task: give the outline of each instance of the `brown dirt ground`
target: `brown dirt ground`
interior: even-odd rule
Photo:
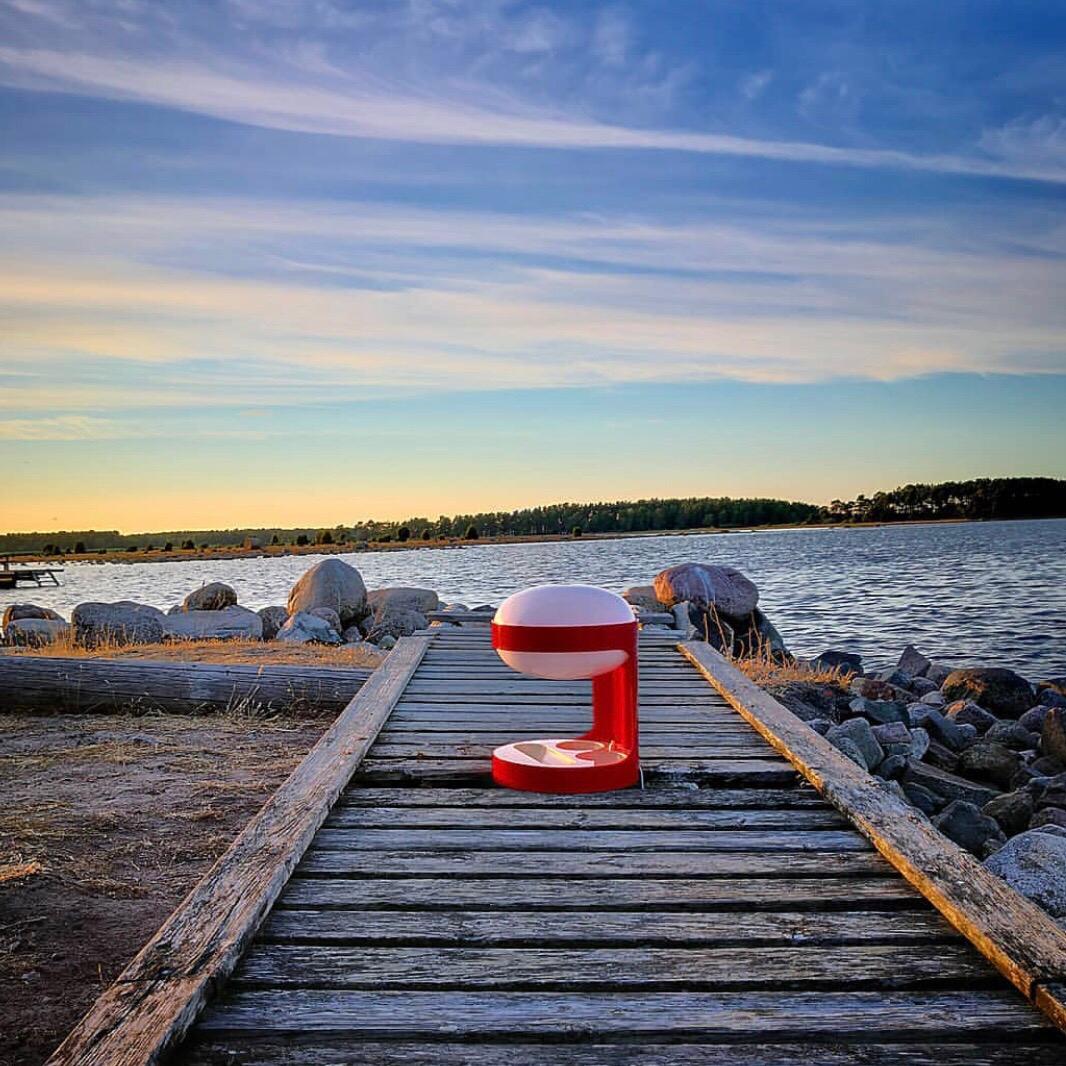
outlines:
[[[99,994],[149,938],[327,727],[329,721],[300,719],[248,720],[221,718],[67,716],[39,718],[0,716],[0,1065],[35,1066],[43,1062]]]

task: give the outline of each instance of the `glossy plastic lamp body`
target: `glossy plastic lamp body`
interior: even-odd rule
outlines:
[[[527,740],[499,747],[493,752],[492,771],[496,783],[514,789],[552,793],[586,793],[630,787],[639,781],[637,638],[637,625],[629,605],[618,595],[590,586],[539,586],[513,595],[500,606],[492,626],[493,644],[503,661],[521,673],[553,680],[592,679],[592,721],[590,730],[577,737]]]

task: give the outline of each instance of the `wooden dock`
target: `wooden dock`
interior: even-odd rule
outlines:
[[[589,685],[519,678],[498,660],[482,627],[441,627],[401,642],[292,776],[58,1050],[51,1063],[129,1066],[165,1060],[193,1066],[368,1066],[372,1064],[707,1064],[711,1066],[1050,1065],[1066,1062],[1066,934],[710,650],[658,631],[642,633],[640,672],[644,789],[575,798],[495,790],[488,775],[491,746],[517,737],[584,728]]]
[[[62,568],[47,568],[12,565],[10,556],[0,556],[0,590],[14,589],[20,585],[32,585],[36,587],[59,586],[60,582],[57,575],[63,574]]]

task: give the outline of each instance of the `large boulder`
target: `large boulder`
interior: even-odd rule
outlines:
[[[336,558],[329,558],[320,562],[304,573],[291,589],[288,601],[288,613],[292,615],[321,607],[331,608],[339,615],[342,625],[347,626],[360,621],[368,612],[366,587],[360,574],[355,568]]]
[[[39,620],[64,621],[61,615],[51,609],[32,604],[10,604],[3,610],[2,625],[5,631],[13,621],[28,620]]]
[[[986,868],[1003,879],[1017,891],[1039,905],[1056,918],[1066,918],[1066,837],[1040,830],[1033,830],[1017,835],[985,861]]]
[[[972,782],[949,772],[910,758],[903,776],[904,789],[911,785],[919,786],[948,801],[961,799],[978,807],[982,807],[1000,794],[999,790]]]
[[[757,588],[744,574],[732,567],[712,564],[686,563],[665,569],[654,578],[654,588],[657,599],[668,607],[684,600],[704,610],[712,610],[730,619],[747,619],[758,605],[759,595]]]
[[[432,590],[414,587],[395,587],[372,590],[367,595],[367,602],[371,611],[377,613],[381,608],[396,609],[404,609],[418,612],[424,615],[438,610],[440,606],[438,594]]]
[[[74,609],[71,620],[79,643],[89,648],[110,644],[122,645],[159,643],[163,640],[165,615],[157,608],[129,601],[119,601],[114,603],[88,602],[77,605]]]
[[[995,715],[1003,717],[1018,718],[1038,702],[1030,683],[1013,671],[1004,668],[983,667],[957,670],[948,675],[940,688],[948,700],[972,700]]]
[[[255,611],[234,605],[223,609],[186,610],[176,614],[165,616],[163,624],[165,638],[175,640],[261,640],[263,636],[263,620]]]
[[[263,626],[263,640],[274,640],[278,632],[287,620],[288,616],[287,608],[282,606],[267,606],[257,611]]]
[[[342,637],[329,622],[308,612],[300,611],[290,616],[278,632],[275,640],[302,644],[309,643],[319,643],[333,645],[342,643]]]
[[[72,627],[62,619],[40,618],[19,618],[8,621],[4,631],[6,640],[11,646],[38,647],[55,642],[69,633]]]
[[[221,582],[211,582],[189,593],[185,598],[182,604],[183,611],[220,611],[233,606],[237,604],[237,594],[233,588]]]

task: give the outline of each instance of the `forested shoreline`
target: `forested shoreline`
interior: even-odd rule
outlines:
[[[246,528],[223,530],[188,530],[127,534],[114,530],[0,533],[0,552],[57,554],[110,551],[186,551],[211,547],[252,547],[354,544],[506,537],[524,537],[748,528],[764,526],[875,523],[903,521],[981,520],[1066,517],[1066,480],[1049,478],[985,478],[968,481],[908,485],[847,501],[834,499],[828,506],[766,498],[694,497],[587,503],[561,503],[518,510],[441,516],[436,519],[413,517],[400,522],[362,521],[330,528]]]

